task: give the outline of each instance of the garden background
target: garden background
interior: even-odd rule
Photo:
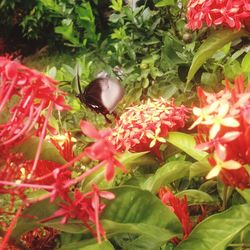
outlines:
[[[134,1],[110,0],[1,0],[0,5],[0,221],[0,249],[65,250],[123,249],[128,250],[195,250],[250,249],[250,78],[250,0],[159,0]]]

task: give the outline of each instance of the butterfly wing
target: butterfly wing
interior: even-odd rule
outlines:
[[[103,106],[110,112],[108,113],[112,113],[121,99],[123,98],[124,94],[124,90],[119,81],[115,79],[111,79],[107,78],[107,82],[101,86],[102,88],[101,95],[101,99]]]
[[[93,80],[84,90],[82,99],[86,106],[87,106],[93,110],[98,113],[106,114],[110,113],[109,112],[105,106],[103,105],[101,95],[102,95],[103,87],[104,89],[106,85],[107,87],[107,78],[98,78],[94,80]]]

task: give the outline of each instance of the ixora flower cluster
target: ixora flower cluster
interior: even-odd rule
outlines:
[[[60,219],[62,224],[67,223],[68,219],[78,219],[97,238],[98,242],[101,242],[101,237],[105,237],[105,232],[99,220],[100,215],[106,206],[101,199],[106,199],[111,200],[115,198],[113,193],[100,190],[94,183],[91,190],[85,193],[80,192],[75,186],[89,176],[104,167],[105,171],[106,180],[111,180],[115,174],[115,168],[118,167],[125,171],[125,169],[116,158],[117,151],[114,146],[109,140],[112,130],[108,129],[99,131],[91,124],[85,121],[81,121],[80,126],[84,134],[92,138],[94,142],[83,150],[84,151],[75,157],[73,151],[73,143],[70,133],[65,132],[64,140],[59,143],[55,134],[59,136],[57,131],[48,124],[53,110],[62,111],[70,108],[64,101],[65,94],[57,88],[57,82],[43,74],[28,68],[15,61],[12,61],[4,57],[0,57],[0,117],[1,121],[0,130],[0,145],[1,155],[0,160],[1,164],[0,171],[0,195],[10,195],[12,201],[7,211],[0,209],[0,215],[4,216],[12,213],[15,201],[18,200],[19,206],[9,225],[5,226],[5,235],[0,245],[0,249],[7,249],[7,245],[9,238],[18,219],[22,214],[24,208],[38,202],[47,199],[52,203],[56,202],[58,208],[54,213],[43,219],[40,223],[56,218]],[[40,157],[43,142],[45,138],[49,138],[49,141],[54,145],[58,152],[62,157],[61,163],[42,159]],[[75,178],[72,177],[72,171],[74,163],[82,159],[83,157],[87,157],[95,161],[99,161],[96,166],[88,169]],[[38,138],[37,148],[33,159],[26,159],[22,151],[12,151],[17,146],[22,147],[23,142],[28,143],[31,138]],[[48,192],[35,199],[27,200],[27,190],[42,189]],[[75,187],[72,195],[71,186]],[[30,238],[24,236],[23,239]]]
[[[250,4],[249,0],[189,0],[187,10],[188,26],[193,30],[197,29],[201,29],[204,24],[205,24],[209,27],[213,25],[218,26],[216,25],[221,25],[235,29],[239,30],[242,26],[249,27],[250,25]]]
[[[33,133],[33,128],[37,125],[43,125],[41,131],[44,134],[45,127],[47,127],[48,120],[53,108],[60,110],[66,110],[71,108],[65,104],[64,99],[65,94],[56,87],[57,82],[46,76],[34,70],[28,68],[15,61],[12,61],[4,57],[0,57],[0,78],[1,82],[0,95],[0,112],[4,115],[9,116],[6,122],[1,124],[0,131],[0,144],[5,147],[11,146],[26,135]],[[43,119],[42,111],[48,110],[46,119]]]
[[[123,151],[127,150],[133,152],[138,152],[149,151],[155,154],[159,158],[161,158],[160,147],[162,143],[166,143],[166,138],[169,131],[175,131],[184,126],[188,116],[188,109],[184,106],[177,107],[173,101],[169,101],[162,98],[157,99],[150,99],[143,103],[142,104],[127,108],[127,111],[122,114],[114,129],[111,140],[119,151]]]
[[[245,89],[243,76],[240,76],[235,79],[235,83],[232,88],[227,80],[225,89],[217,93],[208,93],[200,88],[198,90],[198,96],[200,100],[200,108],[194,106],[193,111],[196,119],[191,128],[192,128],[198,125],[199,134],[197,138],[198,145],[197,149],[205,150],[211,153],[210,163],[213,167],[207,176],[208,179],[219,175],[225,184],[243,189],[246,188],[250,188],[250,181],[247,167],[250,163],[250,85]]]

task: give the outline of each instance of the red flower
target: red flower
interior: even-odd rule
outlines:
[[[191,232],[193,227],[192,224],[188,210],[188,205],[186,196],[185,195],[183,199],[180,199],[174,196],[172,192],[169,189],[162,187],[159,192],[159,196],[163,203],[168,207],[175,213],[182,225],[183,233],[183,240],[185,240]],[[177,243],[179,242],[175,240],[176,244]]]
[[[0,125],[0,144],[5,147],[10,146],[25,137],[29,133],[31,134],[41,115],[41,112],[45,110],[50,106],[58,110],[70,109],[64,102],[64,96],[65,94],[56,87],[57,82],[48,77],[43,74],[24,66],[15,61],[12,61],[4,57],[0,57],[0,80],[1,84],[0,91],[0,112],[4,111],[10,115],[8,121]],[[48,116],[45,120],[44,124],[47,123]]]
[[[104,198],[110,200],[114,199],[115,197],[113,193],[106,191],[100,191],[95,184],[92,187],[92,191],[87,193],[83,194],[77,189],[74,193],[74,198],[66,202],[59,203],[60,208],[51,216],[42,220],[41,222],[46,222],[53,219],[62,217],[61,222],[63,225],[67,222],[69,218],[73,219],[77,219],[81,221],[88,228],[92,234],[96,235],[99,242],[101,241],[101,236],[105,237],[105,232],[100,222],[99,217],[106,205],[99,199]],[[96,227],[96,234],[94,233],[95,231],[91,226],[91,223],[94,223]]]
[[[234,80],[236,81],[232,89],[226,80],[226,88],[218,93],[208,93],[199,88],[198,93],[200,100],[201,106],[200,108],[194,107],[193,112],[196,119],[191,128],[198,125],[198,129],[203,135],[200,134],[197,139],[198,143],[197,148],[204,150],[208,150],[212,155],[210,161],[213,168],[206,178],[212,178],[220,174],[221,177],[225,184],[240,188],[242,189],[250,186],[249,174],[243,165],[250,164],[250,87],[246,88],[244,86],[244,80],[241,75]]]
[[[197,29],[201,29],[204,24],[205,24],[209,27],[213,25],[218,26],[216,25],[221,25],[239,30],[243,26],[248,27],[249,23],[250,13],[250,4],[248,0],[189,0],[187,8],[187,12],[188,24],[190,28],[194,30]]]
[[[109,137],[113,130],[109,129],[99,131],[90,123],[86,121],[81,121],[80,125],[81,127],[82,132],[89,137],[98,140],[89,146],[90,147],[85,148],[85,152],[92,160],[96,160],[101,161],[103,166],[106,166],[106,178],[109,182],[114,176],[115,172],[115,168],[117,167],[121,168],[125,173],[126,171],[125,167],[115,158],[117,152],[114,146],[109,139]]]
[[[170,102],[162,98],[150,100],[140,105],[127,108],[126,112],[122,114],[114,129],[111,139],[117,150],[123,151],[128,150],[132,152],[138,152],[149,151],[155,154],[159,158],[161,158],[160,145],[166,142],[166,138],[169,131],[175,131],[184,126],[187,118],[188,109],[184,106],[176,107],[173,101]]]

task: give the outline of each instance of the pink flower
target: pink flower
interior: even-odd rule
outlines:
[[[226,80],[226,88],[218,93],[208,93],[199,88],[198,93],[201,105],[200,108],[194,107],[193,112],[195,116],[195,121],[191,128],[198,126],[198,130],[200,133],[197,138],[198,143],[197,148],[204,150],[208,150],[211,155],[211,161],[213,168],[208,175],[207,178],[212,178],[218,175],[220,175],[225,184],[240,188],[242,189],[250,187],[250,182],[249,175],[244,166],[246,164],[250,164],[250,87],[246,88],[244,86],[244,80],[241,75],[234,80],[236,81],[232,89]]]
[[[239,30],[243,26],[248,27],[249,23],[250,13],[250,4],[248,0],[189,0],[187,8],[187,12],[188,26],[193,30],[197,29],[201,29],[204,24],[205,24],[209,27],[213,25],[217,26],[218,25],[222,25],[231,28]]]
[[[81,121],[80,125],[83,133],[89,137],[94,139],[97,141],[92,144],[89,147],[85,148],[85,152],[92,160],[96,160],[101,161],[103,166],[106,166],[106,178],[109,182],[114,176],[116,167],[120,168],[125,172],[127,171],[126,170],[124,166],[115,158],[117,153],[117,152],[114,146],[109,139],[110,134],[111,135],[112,131],[113,130],[109,129],[99,131],[90,123],[86,121]]]
[[[163,143],[166,143],[166,138],[169,131],[175,131],[184,126],[187,119],[188,109],[184,106],[177,107],[173,101],[168,101],[162,98],[158,99],[149,100],[142,104],[127,108],[126,112],[122,114],[114,129],[111,139],[117,150],[123,151],[128,150],[132,152],[138,152],[149,151],[155,154],[159,158],[161,158],[160,147]]]

